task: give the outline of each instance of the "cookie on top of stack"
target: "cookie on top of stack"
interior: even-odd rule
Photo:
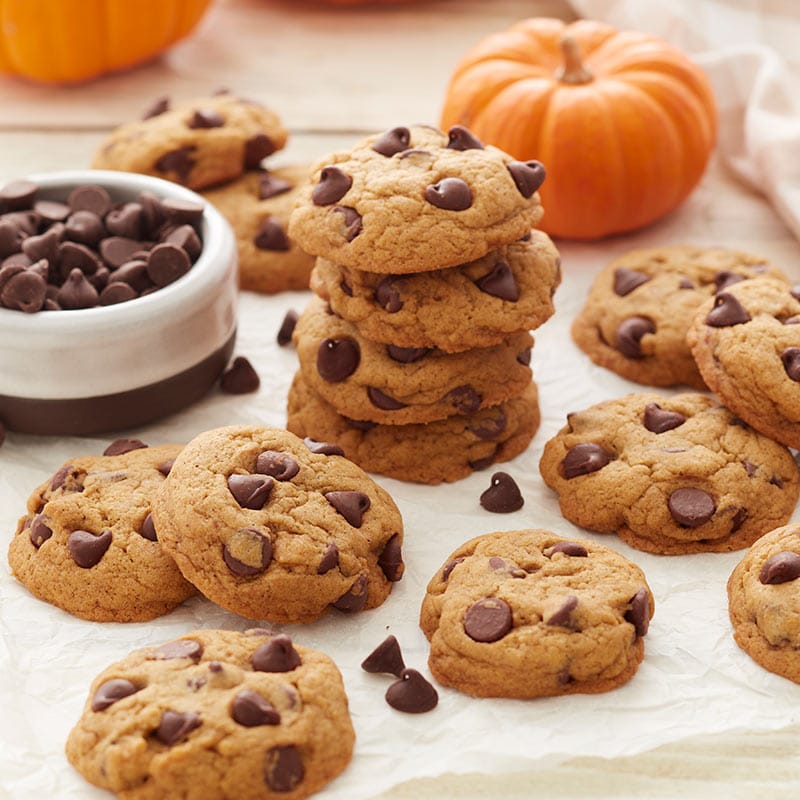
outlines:
[[[401,479],[426,483],[457,480],[494,462],[511,459],[527,447],[539,424],[538,400],[529,365],[533,340],[529,333],[553,314],[552,296],[561,278],[558,253],[547,235],[533,229],[543,214],[537,191],[546,174],[538,161],[521,162],[476,139],[467,129],[456,125],[446,134],[430,126],[397,127],[357,143],[351,150],[331,155],[318,164],[290,219],[289,235],[318,258],[311,282],[317,296],[299,318],[294,334],[301,366],[289,392],[287,428],[299,435],[338,443],[362,468]]]

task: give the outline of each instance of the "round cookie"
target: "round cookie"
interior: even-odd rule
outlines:
[[[570,541],[540,528],[487,534],[470,540],[454,551],[430,582],[421,608],[420,625],[430,642],[429,668],[438,682],[474,696],[527,698],[610,691],[631,679],[644,655],[644,641],[655,604],[642,570],[618,553],[589,541]]]
[[[525,450],[539,426],[540,418],[536,385],[532,381],[521,395],[496,406],[486,408],[469,415],[457,415],[426,424],[386,425],[347,419],[314,392],[298,372],[289,391],[287,429],[299,436],[336,443],[344,450],[344,455],[366,470],[401,480],[430,484],[455,481],[497,462],[510,460]]]
[[[737,281],[767,275],[786,281],[785,275],[758,256],[717,248],[712,249],[687,246],[671,246],[633,251],[613,261],[597,275],[583,308],[572,324],[572,335],[575,342],[594,362],[632,381],[657,386],[683,384],[700,389],[706,388],[684,339],[697,309],[718,291]]]
[[[333,311],[356,325],[363,336],[375,341],[405,347],[434,347],[447,352],[457,352],[497,344],[510,335],[536,328],[554,314],[553,295],[561,279],[558,252],[547,234],[534,230],[527,239],[503,246],[470,263],[448,269],[408,275],[383,275],[340,266],[320,257],[312,275],[312,289],[330,304]]]
[[[118,170],[146,174],[174,181],[195,190],[204,188],[236,178],[246,170],[257,168],[264,157],[282,148],[288,136],[276,113],[254,102],[239,99],[229,95],[218,95],[188,101],[141,120],[122,125],[114,130],[96,152],[92,164],[92,168]]]
[[[699,308],[686,338],[702,375],[708,385],[732,411],[762,433],[790,447],[800,448],[800,302],[798,289],[767,278],[731,286]]]
[[[203,192],[204,197],[215,206],[231,224],[236,238],[239,258],[240,288],[268,294],[289,290],[307,289],[314,260],[286,235],[289,218],[300,188],[308,181],[309,165],[279,167],[273,170],[250,171],[228,184]]]
[[[627,395],[567,416],[567,425],[545,445],[539,468],[545,483],[558,493],[561,513],[574,524],[604,533],[615,532],[629,545],[645,551],[668,555],[701,552],[724,552],[747,547],[763,533],[789,520],[800,493],[800,475],[790,451],[749,427],[726,408],[704,394],[683,394],[667,397],[648,393]]]
[[[311,622],[324,615],[331,605],[347,613],[380,606],[404,571],[401,553],[403,530],[400,513],[388,493],[370,479],[363,470],[335,453],[337,448],[304,441],[286,431],[254,425],[225,427],[200,434],[183,449],[154,504],[153,516],[163,544],[186,577],[215,603],[244,617],[282,622]]]
[[[522,393],[533,377],[529,364],[533,340],[529,332],[513,335],[493,347],[450,354],[428,348],[402,348],[373,342],[362,337],[354,325],[328,312],[325,302],[315,296],[301,315],[293,333],[303,377],[310,387],[345,416],[358,420],[397,425],[429,422],[457,414],[471,414],[481,408],[496,405]]]
[[[291,218],[289,233],[306,251],[348,267],[380,273],[399,274],[441,269],[478,259],[493,249],[521,238],[540,220],[542,211],[537,190],[544,179],[544,169],[538,161],[518,162],[493,146],[484,146],[466,129],[456,126],[447,134],[428,126],[399,127],[365,139],[348,151],[336,153],[319,162]]]
[[[286,634],[274,636],[262,628],[244,632],[213,630],[195,630],[174,641],[137,650],[104,670],[93,682],[81,717],[69,735],[65,750],[70,763],[91,783],[128,800],[160,800],[164,798],[189,798],[263,800],[280,797],[295,800],[310,796],[343,771],[350,762],[355,738],[341,676],[334,662],[322,653],[294,645]]]
[[[733,626],[735,642],[763,668],[800,684],[800,596],[798,580],[800,576],[800,524],[795,523],[771,531],[755,542],[732,572],[727,585],[730,618]]]
[[[63,465],[50,480],[38,487],[27,501],[27,515],[21,518],[8,550],[8,560],[15,577],[39,598],[81,618],[96,621],[132,622],[149,620],[166,613],[197,592],[183,577],[171,557],[162,550],[150,514],[153,495],[162,487],[171,462],[182,449],[177,444],[154,447],[142,447],[118,455],[78,457]]]

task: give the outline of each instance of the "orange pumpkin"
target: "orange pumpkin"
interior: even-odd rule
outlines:
[[[67,83],[87,80],[111,71],[123,69],[148,60],[190,33],[205,12],[212,0],[63,0],[0,0],[0,73],[8,73],[48,83]]]
[[[448,86],[441,124],[444,130],[455,124],[465,125],[484,141],[495,145],[521,160],[537,159],[545,165],[548,177],[540,191],[545,212],[541,228],[556,237],[594,239],[646,226],[679,205],[700,180],[716,140],[716,109],[711,87],[704,73],[680,51],[653,36],[637,32],[621,32],[605,24],[583,20],[568,25],[556,19],[531,18],[481,41],[457,66]]]

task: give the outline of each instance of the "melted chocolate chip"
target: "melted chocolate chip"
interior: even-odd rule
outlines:
[[[743,508],[740,508],[736,510],[731,522],[731,533],[734,533],[740,529],[749,516],[747,509]]]
[[[616,349],[628,358],[635,359],[642,358],[641,341],[644,335],[655,333],[656,327],[653,321],[648,318],[640,316],[633,316],[622,321],[616,330]]]
[[[403,303],[396,285],[396,279],[391,276],[381,279],[375,289],[374,296],[376,301],[389,313],[397,313],[403,307]]]
[[[298,320],[298,313],[294,310],[290,309],[285,315],[277,335],[277,342],[281,347],[286,346],[291,342],[294,329]]]
[[[171,746],[186,738],[190,732],[202,725],[202,718],[194,712],[180,712],[168,710],[162,713],[160,723],[154,734],[164,745]]]
[[[303,780],[305,772],[301,755],[295,746],[291,745],[275,746],[266,753],[264,763],[264,781],[272,791],[280,793],[289,793]]]
[[[371,503],[370,499],[367,495],[357,491],[332,491],[324,494],[329,503],[341,514],[350,525],[356,528],[360,528],[363,520],[363,515],[370,507]]]
[[[168,660],[188,658],[192,660],[196,663],[199,662],[204,650],[202,643],[193,639],[177,639],[159,646],[153,653],[150,658],[157,660]]]
[[[407,404],[401,402],[391,397],[378,389],[374,387],[368,387],[367,390],[368,397],[373,405],[382,410],[390,411],[405,408]]]
[[[543,551],[545,556],[550,558],[557,553],[562,553],[566,556],[571,557],[588,557],[588,552],[584,546],[576,542],[568,541],[561,541]]]
[[[76,565],[85,569],[91,568],[98,564],[112,543],[112,532],[108,529],[97,535],[81,530],[71,532],[67,540],[67,548]]]
[[[385,694],[386,701],[394,709],[407,713],[422,713],[432,710],[438,703],[438,693],[431,683],[426,680],[419,672],[413,669],[403,669],[397,681],[390,685]]]
[[[479,424],[471,426],[468,429],[477,437],[485,441],[494,439],[501,435],[505,430],[507,425],[507,420],[504,412],[500,409],[496,409],[493,416],[482,419]]]
[[[728,292],[723,292],[715,295],[713,307],[706,317],[705,321],[707,325],[714,327],[727,327],[745,323],[749,321],[751,317],[738,300],[738,299]]]
[[[769,585],[780,584],[793,581],[800,577],[800,554],[792,551],[782,551],[766,559],[759,573],[759,580],[762,584]]]
[[[485,293],[505,301],[516,302],[519,298],[519,291],[514,274],[509,264],[504,261],[497,261],[491,271],[476,281],[478,288]]]
[[[157,466],[157,470],[165,477],[169,475],[174,464],[175,459],[171,459],[161,463]]]
[[[191,129],[208,129],[220,127],[224,125],[225,121],[221,114],[212,109],[196,109],[187,123],[187,126]]]
[[[372,150],[384,156],[389,157],[408,149],[410,142],[410,131],[404,127],[396,127],[381,134],[375,141],[372,146]]]
[[[473,149],[478,149],[483,150],[484,146],[480,140],[464,126],[456,125],[450,128],[448,132],[448,140],[447,149],[462,151]]]
[[[321,206],[331,205],[341,200],[349,190],[352,184],[352,178],[333,165],[322,168],[319,182],[314,188],[311,195],[312,202],[316,205]]]
[[[493,556],[488,559],[489,566],[493,571],[504,572],[514,578],[525,578],[527,574],[523,569],[511,563],[500,557]]]
[[[354,583],[347,592],[332,603],[333,607],[345,613],[352,613],[360,611],[365,607],[368,597],[368,581],[366,575],[359,575]]]
[[[451,211],[464,211],[472,205],[472,191],[466,182],[458,178],[445,178],[425,188],[424,197],[426,201],[440,209]]]
[[[364,660],[361,664],[362,669],[370,673],[386,673],[400,677],[405,667],[399,644],[395,636],[390,635],[375,648]]]
[[[254,670],[265,672],[280,673],[292,671],[303,663],[290,638],[284,634],[279,634],[271,638],[256,649],[250,658]]]
[[[39,549],[43,543],[52,537],[52,529],[46,523],[48,519],[44,514],[39,514],[33,518],[30,524],[29,531],[29,539],[36,549]]]
[[[570,479],[595,472],[606,466],[613,458],[598,444],[590,442],[577,444],[569,449],[561,464],[562,474],[566,479]]]
[[[163,96],[158,98],[146,109],[141,118],[142,120],[146,120],[161,115],[170,109],[170,102],[168,97]]]
[[[267,172],[260,176],[259,181],[259,188],[258,192],[259,200],[264,200],[285,193],[293,188],[291,183],[283,178]]]
[[[343,456],[345,451],[338,445],[333,443],[319,442],[314,440],[309,437],[305,437],[303,441],[306,446],[312,453],[331,456],[334,455]]]
[[[142,537],[150,541],[157,541],[157,534],[151,513],[148,513],[144,519],[141,528],[139,532]]]
[[[625,619],[633,625],[637,636],[641,637],[645,636],[649,628],[650,614],[650,600],[648,591],[644,588],[640,588],[630,600],[630,607],[625,614]]]
[[[257,249],[265,251],[284,252],[288,251],[291,245],[280,221],[275,216],[268,216],[262,220],[253,239],[253,243]]]
[[[228,394],[240,394],[251,393],[257,391],[260,385],[260,379],[257,373],[247,358],[240,356],[235,358],[231,366],[223,374],[220,380],[220,387],[222,391]]]
[[[182,183],[186,183],[193,168],[196,162],[193,156],[197,146],[191,145],[186,145],[170,151],[159,158],[154,165],[155,169],[164,173],[174,173],[178,178],[178,182]]]
[[[255,727],[265,725],[280,725],[280,715],[274,707],[264,698],[252,689],[244,689],[236,694],[231,704],[230,713],[232,718],[239,724],[246,727]]]
[[[544,621],[546,625],[554,626],[569,627],[572,613],[577,606],[579,601],[577,596],[573,595],[569,595],[560,608]]]
[[[255,510],[263,508],[270,496],[274,483],[273,478],[262,475],[248,475],[234,474],[228,477],[228,488],[240,507]]]
[[[648,403],[645,408],[643,423],[646,429],[651,432],[658,434],[677,428],[686,421],[686,417],[682,413],[664,410],[656,403]]]
[[[445,564],[442,571],[442,580],[447,581],[454,568],[466,559],[463,557],[457,557],[452,559]]]
[[[267,475],[278,481],[286,481],[290,480],[298,473],[300,468],[298,463],[294,457],[286,453],[275,451],[265,451],[260,453],[256,461],[255,472],[259,474]]]
[[[346,206],[336,206],[333,211],[342,215],[343,219],[344,236],[347,242],[350,242],[360,234],[363,228],[362,217],[354,208]]]
[[[392,344],[388,344],[386,349],[389,357],[393,360],[402,363],[412,363],[418,361],[430,352],[431,348],[423,347],[400,347]]]
[[[342,417],[348,425],[358,430],[366,432],[376,427],[377,423],[366,420],[356,420],[342,415]]]
[[[516,356],[516,361],[524,366],[530,365],[532,353],[532,347],[526,347]]]
[[[116,440],[109,444],[103,452],[103,456],[113,456],[120,455],[138,449],[146,448],[149,446],[137,438],[122,438]]]
[[[339,551],[337,546],[334,542],[330,542],[327,546],[322,558],[317,568],[317,574],[321,575],[324,574],[339,566]]]
[[[727,270],[718,272],[714,277],[715,294],[720,292],[732,285],[746,280],[747,279],[743,276]]]
[[[682,488],[673,492],[668,499],[668,508],[673,519],[679,524],[685,527],[694,528],[702,525],[710,520],[716,511],[716,505],[712,497],[707,493],[701,490],[693,488]]]
[[[476,642],[490,643],[501,639],[511,630],[513,623],[511,607],[505,601],[499,598],[487,598],[473,603],[467,611],[464,620],[464,628],[467,635]]]
[[[490,485],[480,496],[480,505],[488,511],[496,513],[508,513],[516,511],[523,507],[524,501],[518,486],[512,477],[504,472],[497,472],[492,475]]]
[[[97,712],[104,710],[125,697],[135,694],[138,690],[134,683],[126,679],[112,679],[100,685],[93,696],[91,704],[92,711]]]
[[[513,161],[506,164],[507,168],[517,188],[522,196],[530,199],[543,183],[546,177],[546,172],[544,166],[538,161],[532,160],[527,162]]]
[[[319,345],[317,355],[317,369],[321,377],[325,380],[332,383],[342,382],[356,371],[360,362],[360,349],[358,343],[351,339],[334,339],[326,338]]]
[[[468,385],[463,385],[454,388],[447,393],[447,398],[460,414],[469,414],[473,413],[479,409],[482,401],[481,395],[472,387]]]
[[[757,466],[746,460],[741,462],[743,467],[747,473],[749,477],[753,477],[757,471]]]
[[[614,271],[613,286],[614,293],[620,296],[626,296],[641,285],[650,281],[651,277],[643,273],[637,271],[624,268],[619,268]]]
[[[259,133],[248,139],[245,143],[243,157],[244,165],[246,169],[257,169],[264,158],[275,151],[275,146],[271,139],[265,134]]]
[[[340,283],[340,288],[344,294],[350,297],[353,297],[353,290],[351,286],[343,279]]]
[[[800,348],[796,347],[790,347],[785,349],[781,355],[781,359],[787,376],[794,382],[800,382]]]
[[[395,582],[400,580],[404,571],[404,566],[402,555],[400,537],[397,532],[390,537],[385,546],[378,559],[378,564],[383,572],[387,580],[391,582]]]
[[[223,547],[223,559],[230,572],[239,577],[251,577],[263,573],[271,563],[273,550],[272,543],[269,537],[263,533],[252,528],[243,528],[232,533],[228,541]]]

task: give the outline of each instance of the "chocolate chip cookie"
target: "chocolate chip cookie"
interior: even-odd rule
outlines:
[[[765,435],[794,448],[800,448],[800,298],[800,289],[765,278],[728,287],[699,308],[686,339],[707,385],[740,417]]]
[[[375,341],[405,347],[434,347],[449,353],[498,344],[508,336],[538,327],[554,313],[553,294],[560,281],[560,262],[556,248],[546,234],[533,230],[527,239],[503,246],[472,262],[453,268],[410,275],[383,275],[341,266],[320,258],[312,275],[312,289],[330,304],[333,311],[355,324],[364,336]]]
[[[39,598],[87,620],[126,622],[148,620],[164,614],[195,593],[194,587],[184,579],[172,558],[163,551],[151,513],[152,498],[162,484],[181,446],[166,445],[155,447],[142,446],[116,455],[88,456],[72,459],[33,492],[27,503],[27,514],[20,519],[7,556],[14,576]]]
[[[734,638],[738,645],[764,668],[800,684],[800,586],[797,582],[800,577],[800,525],[795,523],[769,532],[754,543],[731,574],[727,586],[730,618],[734,629]]]
[[[81,717],[69,735],[65,749],[70,763],[91,783],[129,800],[157,800],[161,798],[247,798],[251,800],[284,797],[300,800],[320,789],[349,765],[355,739],[340,671],[327,655],[293,644],[287,635],[273,635],[261,628],[245,632],[199,629],[167,643],[137,650],[104,670],[93,682]]]
[[[567,425],[545,445],[539,468],[545,483],[558,493],[561,512],[570,522],[600,532],[616,532],[625,543],[642,550],[668,555],[701,552],[722,552],[745,548],[767,531],[788,521],[800,493],[798,470],[790,451],[754,430],[715,400],[701,394],[681,394],[670,397],[648,394],[634,394],[598,404],[567,416]]]
[[[241,289],[270,294],[288,290],[300,290],[308,288],[309,276],[314,265],[314,258],[303,251],[287,234],[288,221],[300,188],[309,181],[309,165],[299,165],[259,171],[250,171],[228,184],[203,192],[204,196],[224,215],[233,228],[238,247],[240,283]]]
[[[466,263],[527,234],[543,215],[537,190],[545,178],[544,167],[537,161],[519,162],[492,146],[485,146],[463,127],[455,126],[447,134],[427,126],[398,127],[360,141],[351,150],[327,156],[313,171],[311,185],[305,189],[290,222],[290,235],[307,251],[341,265],[367,271],[396,274],[435,270]]]
[[[758,256],[717,248],[711,249],[688,246],[673,246],[633,251],[612,262],[598,274],[583,308],[573,322],[572,335],[575,342],[594,362],[632,381],[655,386],[683,384],[703,390],[705,385],[684,339],[698,308],[717,292],[737,282],[764,275],[786,280],[782,272]]]
[[[644,655],[644,641],[654,609],[654,600],[641,569],[618,553],[594,542],[566,540],[546,530],[532,529],[487,534],[470,540],[455,551],[431,579],[421,609],[420,624],[430,643],[429,667],[434,677],[441,683],[475,696],[528,698],[609,691],[631,679]]]
[[[328,312],[326,304],[319,298],[313,298],[299,318],[293,335],[303,376],[308,385],[342,414],[353,419],[392,425],[429,422],[457,414],[471,414],[485,407],[496,405],[520,394],[531,381],[532,373],[529,364],[534,339],[527,333],[514,334],[496,346],[449,354],[435,349],[398,347],[373,342],[361,336],[354,325]]]
[[[310,622],[320,617],[332,606],[346,613],[380,606],[404,571],[401,550],[403,531],[400,513],[388,493],[376,484],[360,468],[338,455],[341,451],[321,443],[301,440],[289,432],[254,425],[226,427],[202,433],[190,442],[178,458],[154,504],[153,515],[163,546],[175,559],[183,574],[214,602],[244,617],[282,622]]]
[[[147,174],[174,181],[196,190],[237,178],[246,170],[258,168],[263,158],[284,146],[288,134],[274,112],[252,101],[242,100],[229,95],[219,95],[188,101],[141,120],[124,124],[113,131],[94,156],[92,167]]]
[[[350,419],[339,414],[336,409],[316,394],[298,373],[289,391],[287,429],[300,436],[335,443],[343,449],[345,456],[366,470],[402,480],[431,484],[455,481],[497,462],[510,460],[525,450],[539,426],[540,418],[536,385],[532,381],[522,394],[496,406],[488,407],[467,415],[456,415],[426,424],[386,425]]]

